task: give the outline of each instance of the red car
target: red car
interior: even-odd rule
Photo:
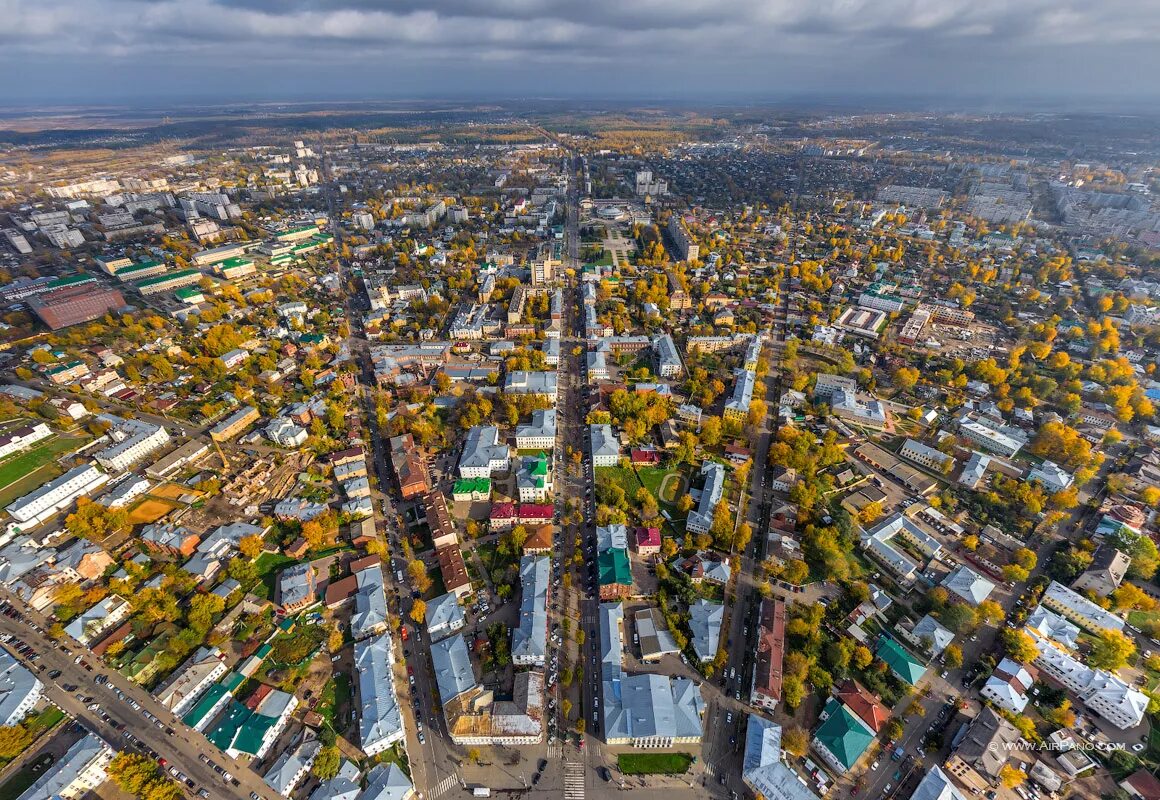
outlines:
[[[412,666],[408,665],[407,670],[407,672],[409,676],[413,676],[414,672]]]
[[[401,628],[401,637],[404,642],[408,641],[409,635],[407,626],[403,625]]]

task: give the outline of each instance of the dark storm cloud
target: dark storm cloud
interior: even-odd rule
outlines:
[[[377,96],[555,94],[727,95],[760,97],[814,91],[923,93],[1009,96],[1021,93],[1151,95],[1160,61],[1160,3],[1150,0],[644,0],[109,0],[0,0],[0,99],[154,96],[197,88],[206,96],[325,96],[331,92]]]

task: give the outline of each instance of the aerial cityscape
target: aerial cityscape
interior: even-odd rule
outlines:
[[[454,800],[465,797],[762,800],[1160,800],[1160,119],[1155,112],[1158,12],[1128,3],[1012,3],[1005,9],[914,2],[851,11],[844,4],[647,8],[602,4],[312,2],[9,2],[0,80],[0,800]],[[810,47],[825,64],[808,76],[795,60]]]

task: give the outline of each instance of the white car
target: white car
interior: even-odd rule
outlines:
[[[871,768],[871,770],[876,770],[880,767],[880,762],[876,760],[872,763]]]

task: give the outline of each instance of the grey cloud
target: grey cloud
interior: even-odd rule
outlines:
[[[77,87],[128,74],[141,85],[117,85],[124,92],[161,93],[174,75],[198,75],[208,89],[237,90],[246,86],[246,76],[266,76],[276,69],[305,92],[325,97],[336,73],[356,69],[351,85],[365,85],[368,94],[386,89],[358,72],[391,73],[389,90],[438,91],[517,87],[546,93],[643,91],[653,95],[679,95],[690,90],[763,94],[834,87],[853,92],[882,91],[884,84],[910,92],[943,91],[948,85],[966,93],[1036,91],[1056,81],[1061,92],[1091,93],[1106,87],[1130,94],[1152,93],[1147,77],[1159,72],[1160,4],[1150,0],[684,0],[288,0],[0,0],[0,97],[33,95],[39,81],[50,94],[70,76]]]

